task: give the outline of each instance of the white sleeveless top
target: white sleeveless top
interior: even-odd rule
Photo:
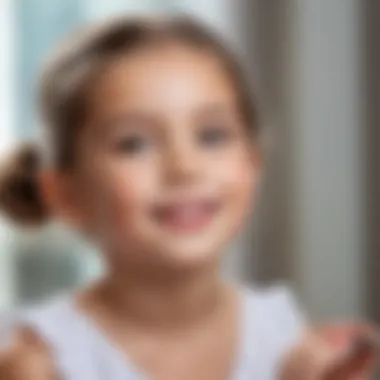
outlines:
[[[8,318],[8,329],[3,322],[3,330],[10,331],[10,327],[21,323],[30,325],[42,336],[51,347],[56,366],[61,374],[63,380],[150,380],[149,376],[138,371],[122,352],[118,351],[96,325],[76,309],[70,297],[58,299],[45,305],[18,313],[17,317]],[[291,294],[286,288],[275,288],[264,290],[243,290],[244,310],[242,318],[240,342],[235,367],[231,375],[230,380],[273,380],[277,379],[277,370],[284,352],[298,339],[303,327],[303,319]]]

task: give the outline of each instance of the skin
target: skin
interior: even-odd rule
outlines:
[[[174,44],[156,48],[142,49],[133,55],[115,61],[93,86],[90,101],[91,112],[78,139],[78,156],[72,172],[65,174],[55,171],[43,174],[42,181],[43,192],[55,215],[84,233],[103,249],[108,267],[108,274],[98,283],[80,293],[77,298],[77,307],[97,324],[114,344],[131,359],[136,366],[159,380],[183,379],[216,380],[227,379],[231,373],[239,338],[240,299],[235,289],[221,279],[218,269],[221,251],[243,223],[258,184],[260,173],[260,155],[255,143],[250,140],[239,110],[236,89],[218,60],[208,52]],[[308,333],[285,359],[281,374],[282,380],[351,380],[357,371],[349,368],[344,375],[323,371],[335,364],[333,354],[320,348],[331,346],[323,329],[317,332]],[[55,380],[48,349],[36,336],[31,344],[23,335],[18,348],[5,352],[0,359],[0,379],[28,380],[31,366],[38,366],[40,380]],[[183,217],[181,206],[194,203],[212,209],[200,217]],[[5,375],[5,367],[15,367],[15,363],[25,371]],[[170,215],[162,218],[160,212],[169,210]],[[324,361],[320,360],[321,352],[329,358]],[[351,334],[349,327],[343,327],[347,336]]]
[[[247,131],[238,111],[238,102],[232,83],[226,79],[219,62],[212,56],[178,47],[168,47],[155,50],[150,49],[114,63],[112,69],[105,73],[95,87],[91,104],[91,114],[81,140],[78,178],[84,189],[79,192],[86,195],[79,203],[87,208],[81,212],[98,242],[108,255],[109,263],[124,267],[132,265],[142,271],[152,268],[164,268],[165,272],[191,271],[215,264],[219,258],[221,249],[240,226],[245,215],[258,174],[258,161],[247,137]],[[167,229],[152,218],[153,208],[169,202],[182,202],[191,197],[208,197],[220,204],[220,211],[207,226],[192,233],[176,233],[171,229]],[[133,143],[143,145],[134,152],[126,146]],[[96,188],[97,192],[89,191]]]

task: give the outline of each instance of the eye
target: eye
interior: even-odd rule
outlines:
[[[130,155],[134,155],[141,154],[145,152],[150,149],[153,145],[151,141],[148,137],[144,136],[134,135],[136,136],[126,136],[120,139],[116,144],[116,150],[121,153],[124,153]]]
[[[212,146],[216,146],[221,145],[226,143],[230,140],[232,139],[232,133],[224,126],[220,126],[217,125],[213,126],[209,126],[203,129],[200,133],[199,139],[200,141],[203,145]]]

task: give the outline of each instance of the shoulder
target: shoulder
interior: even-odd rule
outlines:
[[[265,287],[257,287],[245,288],[244,290],[247,301],[252,308],[258,308],[263,312],[264,312],[284,321],[284,318],[290,318],[303,319],[303,314],[295,293],[291,289],[291,288],[283,284],[276,284],[276,285]]]
[[[277,346],[288,346],[292,344],[299,338],[305,327],[306,321],[304,314],[298,302],[296,297],[288,286],[281,284],[268,287],[254,287],[244,290],[247,308],[247,313],[253,330],[257,329],[259,324],[262,330],[270,341]]]
[[[303,314],[300,309],[293,292],[287,286],[281,285],[266,287],[257,287],[243,288],[242,292],[244,297],[245,312],[244,315],[244,332],[240,371],[244,374],[245,378],[249,378],[272,379],[277,378],[277,371],[285,352],[299,340],[305,325]]]

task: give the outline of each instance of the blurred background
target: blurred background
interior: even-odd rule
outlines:
[[[380,203],[377,196],[380,185],[377,163],[380,157],[378,148],[380,111],[379,30],[380,2],[367,0],[50,0],[1,0],[0,5],[0,161],[21,140],[33,139],[39,134],[34,109],[34,96],[36,75],[49,50],[70,30],[88,21],[123,13],[190,13],[202,19],[218,30],[240,55],[252,82],[266,107],[268,124],[275,133],[275,150],[268,159],[259,205],[243,236],[232,247],[224,265],[227,273],[236,278],[264,284],[284,280],[290,282],[304,307],[312,317],[320,318],[368,316],[380,322],[380,297],[376,294],[380,286],[380,238],[377,230],[380,220]],[[5,220],[0,221],[0,310],[35,301],[60,291],[70,289],[98,275],[102,269],[101,261],[94,250],[56,224],[38,232],[17,229]]]

